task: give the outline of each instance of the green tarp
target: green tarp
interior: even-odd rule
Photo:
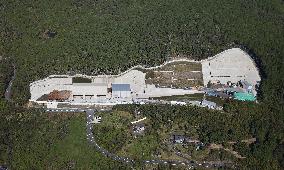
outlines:
[[[238,92],[234,93],[234,98],[238,100],[247,101],[254,101],[257,99],[252,95],[254,94],[248,93],[247,93]]]

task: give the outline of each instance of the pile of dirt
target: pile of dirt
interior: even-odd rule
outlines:
[[[48,100],[59,100],[61,101],[66,100],[70,97],[71,93],[71,91],[65,90],[60,91],[56,90],[54,90],[48,94]]]

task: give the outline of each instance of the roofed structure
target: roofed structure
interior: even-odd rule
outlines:
[[[112,97],[117,98],[129,98],[131,97],[131,93],[130,84],[112,84]]]
[[[107,88],[108,88],[107,84],[101,83],[73,83],[72,87],[71,87],[73,96],[74,95],[84,95],[101,96],[106,96],[108,92],[107,93]]]
[[[112,84],[112,91],[131,91],[130,86],[130,84]]]
[[[143,124],[137,124],[133,126],[133,132],[137,134],[137,133],[140,134],[143,132],[144,132],[145,128],[145,125]]]
[[[186,140],[185,136],[181,135],[173,135],[173,142],[176,143],[180,144],[185,142],[185,138]]]

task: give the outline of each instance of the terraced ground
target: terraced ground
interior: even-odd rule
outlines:
[[[146,71],[146,83],[149,84],[154,84],[158,86],[159,87],[167,87],[182,88],[186,88],[199,86],[203,86],[202,70],[201,65],[200,63],[189,62],[183,61],[178,61],[180,62],[175,62],[167,64],[165,66],[155,69]]]

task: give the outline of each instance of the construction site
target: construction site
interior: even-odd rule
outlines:
[[[145,68],[141,66],[134,67],[119,75],[101,75],[97,76],[77,75],[72,76],[68,75],[52,75],[44,79],[30,83],[30,90],[31,96],[30,101],[50,108],[57,108],[59,104],[64,104],[76,106],[87,105],[110,105],[130,103],[141,103],[145,100],[157,97],[203,93],[214,96],[228,98],[234,98],[240,100],[246,100],[255,101],[257,93],[257,87],[260,81],[258,70],[250,56],[245,52],[238,48],[232,48],[205,60],[199,61],[188,60],[184,59],[169,61],[160,66],[149,68]]]

